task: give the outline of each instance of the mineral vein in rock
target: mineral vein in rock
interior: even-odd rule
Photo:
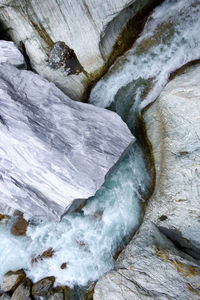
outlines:
[[[44,219],[59,219],[64,212],[70,207],[74,199],[84,199],[94,195],[103,183],[106,175],[134,139],[126,125],[117,114],[91,105],[75,102],[68,98],[53,84],[31,72],[23,70],[19,70],[13,66],[1,63],[0,68],[0,212],[4,213],[6,205],[21,211],[28,217],[34,216]]]

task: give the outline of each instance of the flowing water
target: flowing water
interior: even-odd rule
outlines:
[[[84,208],[79,212],[66,215],[60,223],[48,222],[48,223],[32,221],[26,237],[16,237],[10,234],[10,229],[14,221],[14,217],[1,223],[0,228],[0,284],[4,273],[12,269],[24,268],[28,276],[34,281],[50,275],[56,276],[56,284],[73,286],[78,285],[84,286],[90,281],[95,281],[105,272],[113,268],[114,264],[113,256],[121,247],[127,243],[131,235],[140,223],[142,214],[141,204],[148,191],[152,181],[146,167],[144,154],[137,141],[109,176],[104,184],[94,197],[88,200]],[[97,84],[91,93],[90,102],[98,106],[107,107],[118,112],[134,132],[134,125],[140,110],[157,97],[168,79],[170,73],[189,61],[200,58],[200,1],[181,0],[177,1],[165,1],[161,6],[157,7],[149,18],[140,37],[129,51],[113,65],[108,73]],[[41,254],[52,247],[53,257],[41,259]],[[61,268],[62,263],[66,263],[66,268]]]
[[[97,83],[90,96],[90,103],[103,107],[108,107],[117,112],[133,131],[136,120],[135,113],[137,110],[140,115],[140,110],[156,99],[167,82],[171,73],[190,61],[195,60],[200,58],[200,0],[167,0],[161,5],[157,7],[147,20],[143,31],[131,49],[121,58],[119,58],[102,79]]]
[[[115,253],[122,245],[127,243],[128,239],[134,228],[139,225],[141,216],[141,207],[140,202],[148,189],[150,183],[150,179],[144,161],[144,155],[136,142],[123,159],[110,175],[102,187],[95,196],[88,200],[87,204],[80,213],[75,213],[65,216],[60,223],[51,222],[45,223],[33,223],[28,230],[27,237],[16,237],[11,235],[9,230],[14,220],[12,217],[6,224],[0,226],[0,279],[7,270],[24,268],[28,276],[35,281],[47,276],[56,276],[56,284],[73,286],[76,285],[86,285],[89,281],[93,281],[99,278],[99,276],[113,267],[114,261],[113,257]],[[36,258],[49,248],[52,248],[55,252],[52,258],[48,258],[41,260]],[[59,267],[64,263],[68,264],[64,270]]]

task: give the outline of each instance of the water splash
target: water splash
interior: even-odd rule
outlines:
[[[1,241],[0,250],[0,279],[7,270],[24,268],[28,276],[35,281],[47,276],[56,276],[56,284],[73,286],[76,285],[85,285],[90,281],[95,281],[104,273],[113,268],[114,264],[113,256],[122,245],[127,243],[133,230],[139,225],[141,216],[141,202],[148,189],[151,181],[145,165],[144,155],[136,142],[119,164],[109,176],[105,183],[95,196],[89,199],[86,205],[80,213],[73,213],[64,217],[60,223],[51,222],[41,223],[37,223],[33,222],[29,229],[26,237],[15,237],[10,235],[9,230],[13,222],[12,218],[7,224],[0,224],[0,237]],[[50,258],[33,260],[50,248],[54,249],[54,255]],[[61,265],[66,262],[66,268],[62,270]]]
[[[200,58],[200,52],[199,48],[200,42],[200,2],[195,0],[168,0],[156,8],[148,20],[141,35],[130,50],[122,57],[118,59],[103,78],[96,85],[92,91],[90,97],[90,103],[102,107],[109,107],[118,113],[131,129],[134,129],[136,117],[136,112],[140,113],[140,110],[156,99],[167,82],[170,74],[188,62]]]

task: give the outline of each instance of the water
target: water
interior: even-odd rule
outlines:
[[[151,183],[151,179],[146,167],[144,154],[136,142],[109,176],[104,184],[94,197],[90,199],[80,213],[72,213],[64,217],[60,223],[49,222],[43,223],[33,221],[29,229],[26,237],[15,237],[10,235],[9,230],[15,220],[11,219],[6,223],[0,225],[0,283],[5,272],[12,269],[24,268],[28,276],[35,281],[47,276],[56,276],[56,285],[83,286],[89,282],[97,280],[102,274],[114,267],[113,255],[124,245],[128,242],[130,236],[140,223],[141,219],[141,205]],[[186,63],[200,57],[200,1],[173,0],[164,2],[161,6],[157,7],[149,18],[141,35],[132,48],[122,58],[118,59],[116,63],[91,92],[90,103],[117,111],[127,123],[134,133],[134,126],[141,109],[156,98],[168,80],[170,73]],[[54,252],[54,256],[42,260],[38,258],[43,252],[51,247]],[[62,263],[66,263],[66,269],[61,269]]]
[[[168,0],[156,8],[149,18],[140,37],[136,41],[131,49],[121,58],[119,58],[106,74],[96,85],[91,93],[90,102],[97,106],[108,107],[117,112],[133,131],[135,124],[135,112],[141,113],[140,110],[156,99],[167,82],[170,74],[188,62],[200,58],[200,1],[196,0]]]
[[[61,285],[68,285],[72,287],[75,285],[85,285],[90,281],[96,280],[105,272],[113,268],[114,264],[113,257],[123,244],[127,243],[133,230],[139,225],[141,218],[141,203],[145,194],[146,194],[151,181],[144,162],[144,155],[136,142],[123,159],[110,175],[107,179],[105,183],[95,196],[89,199],[86,205],[80,213],[75,213],[65,216],[60,223],[49,222],[45,223],[37,223],[33,222],[29,229],[26,237],[15,237],[10,235],[9,231],[14,219],[10,219],[8,223],[0,225],[0,238],[1,242],[0,247],[0,279],[2,279],[3,274],[9,270],[24,268],[29,278],[35,281],[47,276],[56,276],[56,284]],[[31,262],[49,248],[53,248],[55,252],[52,258],[40,259],[36,262]],[[68,264],[65,270],[59,267],[64,263]]]

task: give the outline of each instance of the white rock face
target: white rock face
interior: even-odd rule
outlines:
[[[90,78],[86,75],[99,71],[105,64],[112,51],[112,48],[117,38],[129,20],[145,7],[149,4],[157,1],[143,0],[106,0],[102,1],[96,0],[58,0],[48,0],[44,1],[26,0],[1,0],[0,17],[3,23],[7,27],[12,38],[17,44],[22,40],[34,69],[39,73],[55,83],[65,92],[74,99],[81,99]],[[75,52],[80,63],[86,72],[82,72],[78,75],[68,75],[67,71],[62,69],[52,72],[48,65],[48,61],[49,53],[54,43],[60,41],[64,41]]]
[[[120,255],[115,266],[116,270],[106,274],[96,285],[94,299],[99,300],[108,299],[112,300],[131,299],[200,299],[200,294],[199,290],[200,270],[199,260],[200,256],[200,213],[199,191],[200,183],[200,100],[200,65],[189,68],[182,74],[173,79],[165,88],[158,99],[144,114],[148,136],[152,144],[156,169],[156,183],[154,192],[146,212],[145,220],[139,231],[129,245]]]
[[[11,65],[1,64],[0,69],[0,187],[0,212],[8,211],[8,205],[13,209],[22,211],[28,217],[34,216],[45,219],[59,219],[64,212],[70,207],[74,199],[86,199],[94,194],[104,182],[105,177],[134,139],[128,128],[118,115],[110,111],[100,109],[88,104],[79,103],[72,101],[50,82],[31,72],[17,69]]]
[[[8,63],[15,66],[19,68],[25,68],[26,66],[26,64],[23,56],[19,50],[18,50],[13,42],[8,41],[0,40],[0,63]]]

